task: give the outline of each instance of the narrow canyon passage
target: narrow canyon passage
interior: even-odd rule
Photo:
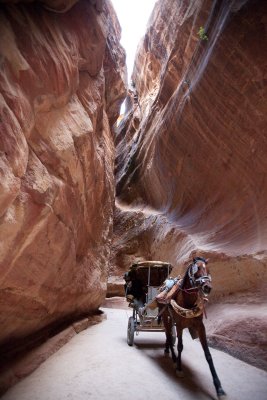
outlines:
[[[184,339],[183,359],[185,372],[185,378],[178,378],[175,373],[171,358],[164,356],[163,347],[165,339],[163,333],[147,333],[143,332],[136,338],[134,347],[128,347],[126,340],[127,320],[132,311],[117,309],[103,309],[107,315],[107,320],[82,332],[38,368],[34,373],[12,388],[0,399],[5,400],[80,400],[91,399],[108,400],[112,399],[121,400],[153,400],[157,398],[164,398],[170,400],[215,400],[216,397],[209,369],[199,342],[193,341],[186,332]],[[230,400],[266,400],[267,382],[267,373],[240,361],[222,352],[212,349],[211,351],[218,373]]]
[[[263,0],[158,0],[149,19],[146,32],[138,45],[132,75],[127,72],[125,50],[121,44],[121,27],[111,0],[2,0],[0,6],[0,355],[0,393],[14,384],[18,384],[3,397],[10,400],[33,399],[93,398],[97,400],[111,392],[120,400],[135,395],[135,378],[142,389],[145,384],[143,374],[151,385],[138,392],[140,399],[155,397],[169,386],[171,399],[180,390],[180,398],[215,398],[212,383],[202,352],[190,341],[185,357],[189,378],[178,384],[168,360],[163,359],[158,337],[138,337],[141,346],[130,349],[125,344],[126,326],[125,311],[106,310],[108,317],[106,321],[81,333],[23,382],[18,383],[22,376],[10,362],[69,327],[76,334],[73,323],[96,317],[107,296],[124,296],[124,274],[136,261],[159,260],[173,265],[172,276],[182,275],[196,255],[209,259],[213,289],[210,296],[211,312],[207,322],[209,343],[248,364],[213,350],[225,389],[236,400],[262,400],[266,398],[267,344],[267,174],[267,76],[267,2]],[[197,363],[202,366],[200,376],[195,372]],[[124,396],[123,385],[129,389]],[[120,111],[125,100],[125,110]]]

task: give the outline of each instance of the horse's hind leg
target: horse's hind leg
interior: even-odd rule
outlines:
[[[169,354],[170,350],[169,351],[170,347],[168,337],[168,318],[167,316],[163,314],[163,316],[158,317],[158,323],[160,323],[161,319],[162,319],[164,326],[166,339],[165,343],[165,347],[164,352],[165,354]]]
[[[174,349],[172,331],[172,320],[170,316],[165,314],[164,316],[163,314],[163,321],[165,329],[166,338],[165,347],[165,351],[164,349],[165,354],[168,354],[170,350],[171,352],[172,359],[175,364],[176,361],[176,357]]]
[[[175,354],[173,342],[172,333],[168,332],[167,334],[166,332],[166,342],[165,353],[169,353],[169,349],[171,351],[172,361],[175,363],[177,359]]]
[[[178,335],[178,344],[177,346],[178,354],[176,368],[176,375],[180,377],[183,377],[184,375],[183,370],[182,372],[181,359],[181,355],[183,350],[183,346],[182,331],[180,331]]]
[[[166,336],[166,339],[164,352],[165,354],[169,354],[170,353],[170,349],[169,342],[167,338],[167,334]]]
[[[199,338],[205,354],[206,359],[209,365],[210,370],[213,378],[213,382],[216,389],[217,395],[220,399],[222,396],[226,396],[226,394],[223,389],[221,385],[221,383],[217,375],[209,349],[207,342],[206,335],[205,327],[203,323],[201,323],[201,325],[199,329],[198,328]]]

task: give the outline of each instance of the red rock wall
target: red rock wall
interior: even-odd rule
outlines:
[[[1,113],[0,150],[0,320],[1,326],[0,341],[2,345],[28,335],[56,321],[94,311],[99,307],[105,296],[108,262],[113,221],[114,185],[113,171],[114,153],[113,135],[111,128],[119,113],[119,108],[125,94],[125,53],[119,44],[120,28],[112,7],[109,1],[47,1],[0,5],[0,61]]]
[[[233,2],[231,9],[227,1],[206,1],[198,2],[170,0],[156,4],[146,35],[138,50],[133,77],[139,97],[140,109],[137,104],[128,110],[128,117],[121,123],[117,139],[117,191],[119,199],[130,206],[140,210],[148,206],[165,217],[167,225],[172,226],[183,238],[187,237],[188,246],[177,245],[175,251],[177,259],[186,259],[194,249],[206,252],[222,253],[232,257],[248,254],[264,259],[267,246],[267,209],[266,205],[267,187],[265,175],[267,146],[265,131],[267,122],[266,83],[266,1]],[[198,31],[201,26],[205,27],[208,40],[201,40]]]
[[[213,288],[210,298],[213,306],[210,320],[206,321],[210,341],[217,346],[261,368],[266,368],[266,315],[260,311],[263,303],[266,309],[267,245],[267,193],[266,170],[267,138],[266,134],[267,118],[267,52],[267,1],[215,1],[165,0],[156,3],[144,40],[140,43],[132,76],[138,96],[138,103],[134,101],[132,93],[128,95],[126,114],[117,133],[117,158],[116,163],[117,195],[112,264],[112,274],[121,279],[123,273],[135,259],[153,259],[171,262],[175,266],[173,274],[183,273],[189,260],[195,254],[209,257]],[[199,33],[200,27],[204,28],[207,39]]]

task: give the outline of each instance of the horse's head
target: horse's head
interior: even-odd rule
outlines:
[[[188,274],[190,281],[192,287],[195,287],[201,289],[204,294],[207,295],[209,294],[212,288],[211,281],[211,276],[210,276],[207,264],[207,260],[201,257],[197,257],[193,259],[193,264],[191,264],[188,270]]]

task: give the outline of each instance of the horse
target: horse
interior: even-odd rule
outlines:
[[[176,363],[176,373],[179,377],[183,376],[181,360],[181,356],[183,348],[183,341],[182,339],[183,329],[188,328],[194,340],[198,336],[212,375],[213,381],[217,394],[218,398],[222,399],[226,394],[223,389],[215,369],[208,345],[206,335],[205,327],[203,321],[203,312],[205,315],[205,302],[212,288],[211,279],[207,265],[207,260],[201,257],[194,257],[193,262],[188,267],[183,278],[178,281],[175,288],[173,288],[171,298],[169,303],[162,304],[161,300],[157,299],[159,310],[159,314],[163,322],[166,336],[165,353],[169,353],[170,349],[173,362]],[[175,322],[178,341],[177,349],[178,353],[177,358],[174,350],[172,328]]]

